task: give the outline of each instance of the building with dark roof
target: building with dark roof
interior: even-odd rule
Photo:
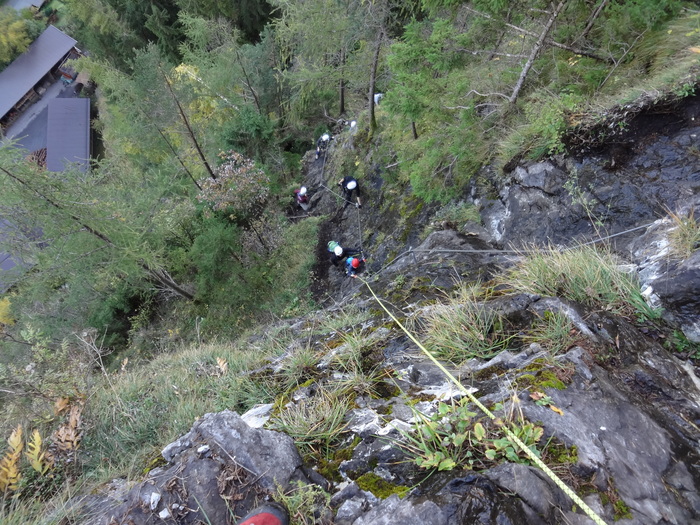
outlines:
[[[72,76],[71,72],[62,67],[67,59],[80,57],[80,52],[75,48],[76,40],[51,25],[29,46],[25,52],[0,73],[0,126],[5,127],[25,109],[40,97],[43,90],[42,85],[47,81],[55,81],[57,76]]]
[[[58,172],[63,171],[68,165],[77,164],[82,171],[86,171],[89,165],[90,149],[90,100],[86,98],[56,98],[49,103],[48,110],[46,167],[49,171]]]

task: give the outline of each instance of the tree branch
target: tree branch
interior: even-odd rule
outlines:
[[[610,62],[610,60],[579,48],[575,48],[549,39],[545,42],[550,45],[564,49],[578,55],[580,55],[604,62]],[[504,22],[504,25],[518,32],[534,37],[538,37],[537,34],[522,28],[506,22]],[[488,19],[497,21],[498,20],[486,13],[481,12],[466,6],[464,8],[468,11]]]
[[[559,14],[564,6],[564,1],[561,1],[553,11],[546,25],[532,50],[528,59],[522,71],[511,95],[508,101],[512,104],[515,102],[525,81],[526,77],[542,47],[550,30]]]

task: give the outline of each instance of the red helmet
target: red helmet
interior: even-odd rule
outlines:
[[[353,259],[351,262],[351,266],[356,269],[360,266],[360,260],[357,258],[353,258]]]

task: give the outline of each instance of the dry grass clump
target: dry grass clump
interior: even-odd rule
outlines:
[[[692,209],[685,214],[678,212],[668,212],[671,218],[675,224],[675,228],[670,232],[669,239],[670,244],[673,254],[685,259],[691,256],[700,246],[700,225],[694,216],[694,210]]]

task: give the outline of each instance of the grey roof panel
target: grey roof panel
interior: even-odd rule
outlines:
[[[20,99],[65,55],[74,47],[77,41],[50,24],[25,52],[0,73],[0,117],[5,116]]]
[[[68,163],[80,163],[82,172],[87,169],[90,152],[90,100],[86,98],[58,98],[51,101],[48,108],[47,141],[47,149],[46,166],[49,171],[58,172],[63,171]]]

